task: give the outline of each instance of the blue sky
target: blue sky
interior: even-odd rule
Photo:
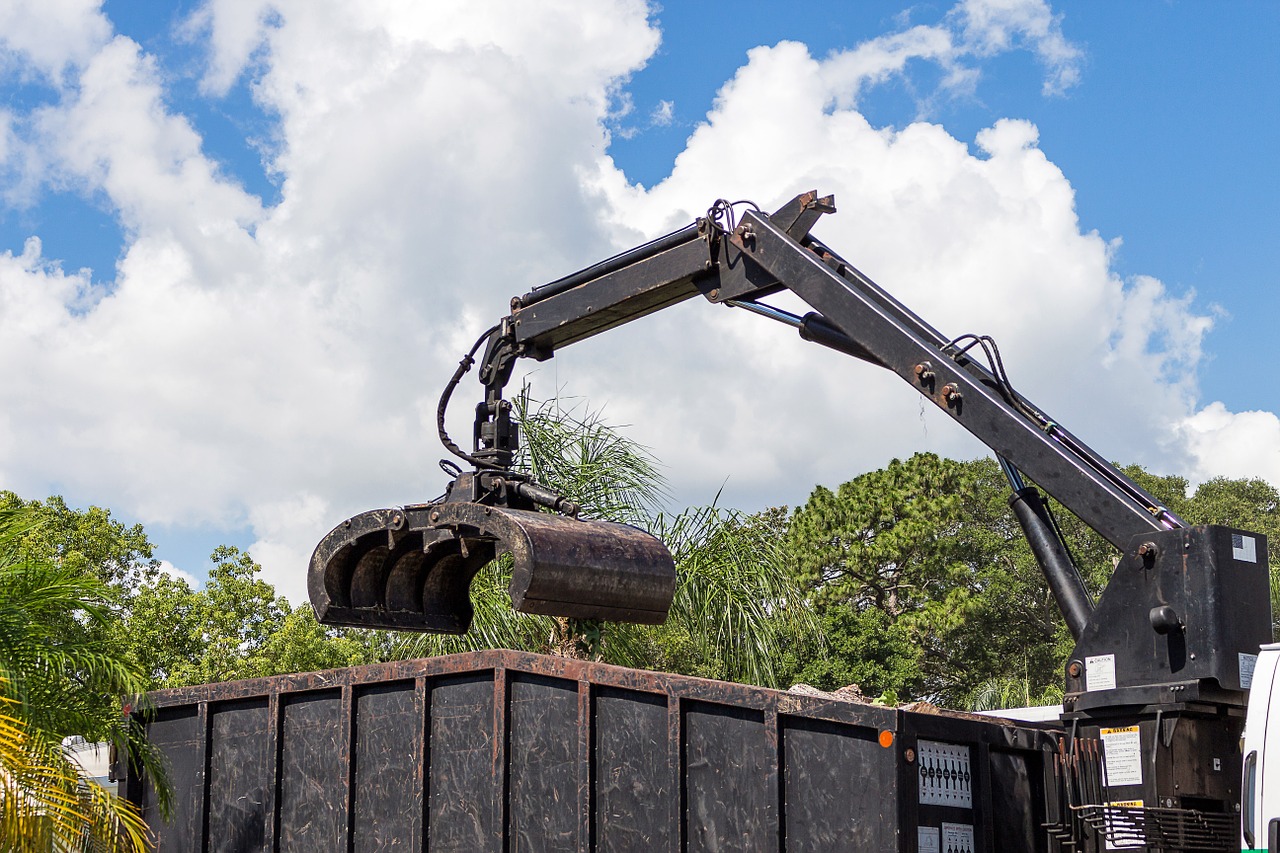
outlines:
[[[1280,306],[1280,53],[1271,47],[1280,37],[1280,5],[1262,2],[1199,3],[1141,0],[1123,3],[1077,3],[1058,7],[1064,33],[1085,52],[1081,82],[1062,98],[1041,96],[1032,58],[1014,53],[985,65],[976,96],[944,103],[923,118],[943,124],[954,137],[967,140],[1000,117],[1026,117],[1040,129],[1040,146],[1073,184],[1082,227],[1124,240],[1115,265],[1123,275],[1145,273],[1226,309],[1206,344],[1212,354],[1199,373],[1206,393],[1236,408],[1278,408],[1280,392],[1244,366],[1260,359],[1259,343],[1271,339]],[[746,3],[729,14],[712,4],[673,4],[658,15],[664,27],[664,45],[629,87],[642,114],[668,98],[676,103],[676,122],[614,143],[611,152],[630,177],[648,185],[666,176],[690,129],[701,121],[719,86],[735,72],[748,48],[788,38],[806,43],[816,56],[886,30],[904,10],[915,20],[946,10],[945,4],[801,4],[780,15],[778,3]],[[862,109],[873,123],[899,126],[917,118],[917,106],[907,85],[889,85]]]
[[[8,428],[0,431],[0,484],[33,498],[60,491],[75,505],[100,504],[147,524],[163,558],[198,576],[214,544],[250,545],[280,578],[297,574],[285,567],[362,499],[407,503],[436,493],[395,471],[360,480],[378,462],[337,459],[378,439],[413,447],[409,469],[422,470],[440,452],[413,413],[431,408],[444,358],[511,294],[664,228],[667,208],[693,204],[704,178],[671,172],[678,154],[700,163],[695,129],[726,150],[756,146],[771,122],[770,89],[749,71],[811,73],[789,53],[747,54],[794,40],[817,62],[921,27],[965,40],[965,24],[992,10],[1049,29],[1015,29],[1009,42],[907,59],[904,68],[858,82],[854,102],[824,106],[827,118],[846,110],[886,135],[931,122],[980,162],[979,134],[1008,118],[1035,125],[1049,199],[1064,189],[1079,219],[1060,255],[1054,246],[1010,267],[1033,271],[1026,289],[971,286],[957,304],[1011,336],[1054,340],[1009,369],[1023,388],[1126,364],[1130,373],[1055,401],[1106,455],[1199,476],[1280,473],[1280,447],[1258,443],[1254,470],[1241,435],[1269,440],[1280,395],[1268,380],[1280,261],[1278,53],[1280,6],[1266,2],[1043,5],[1029,0],[942,3],[674,4],[645,13],[629,2],[594,29],[560,28],[574,60],[547,71],[514,22],[486,46],[528,71],[541,87],[503,110],[464,104],[412,126],[416,82],[454,74],[458,89],[485,84],[487,69],[431,34],[445,29],[481,51],[488,3],[427,25],[389,4],[385,25],[355,20],[307,30],[308,7],[290,2],[151,3],[114,0],[55,14],[21,1],[0,48],[0,87],[12,141],[0,149],[0,252],[20,259],[30,236],[42,241],[38,258],[10,272],[6,358],[29,359],[63,344],[71,362],[7,393]],[[837,482],[917,447],[962,455],[976,450],[923,427],[913,438],[887,425],[856,459],[823,458],[782,482],[769,471],[795,469],[746,445],[689,475],[708,454],[674,436],[709,417],[695,413],[636,424],[642,439],[672,468],[676,499],[706,499],[728,477],[730,502],[749,508],[801,500],[816,481]],[[480,193],[513,174],[522,185],[500,184],[511,219],[489,212],[487,227],[519,232],[542,200],[596,193],[617,201],[602,224],[587,221],[591,205],[539,211],[538,244],[516,242],[491,272],[523,280],[495,285],[475,304],[420,277],[440,269],[466,282],[483,272],[458,255],[476,217],[445,218],[446,237],[405,238],[376,220],[431,221],[461,189]],[[761,192],[843,168],[842,153],[797,138],[795,164],[782,146],[731,177]],[[1104,258],[1109,283],[1077,313],[1047,309],[1059,270],[1099,262],[1091,231],[1112,247]],[[594,344],[584,355],[556,358],[554,379],[595,402],[618,381],[596,364],[625,356]],[[124,118],[65,151],[44,136],[60,116],[122,116],[130,91],[153,98],[131,127]],[[979,281],[1006,261],[993,229],[936,253]],[[341,310],[345,282],[368,272],[380,305],[411,304],[396,321]],[[308,47],[345,56],[374,58],[347,71],[361,94],[351,103],[325,90],[345,83],[306,63]],[[654,372],[657,389],[602,403],[632,424],[685,377],[664,366]],[[383,386],[359,372],[401,360],[432,365],[421,383]],[[442,52],[379,71],[377,46],[402,38]],[[74,287],[53,326],[27,321],[35,293]],[[393,172],[361,164],[382,159],[431,178],[402,197]],[[850,179],[838,200],[855,217],[874,188]],[[1092,339],[1087,310],[1097,310],[1113,352],[1070,343]],[[954,239],[962,224],[919,229],[921,245]],[[59,27],[81,52],[43,60]],[[651,334],[685,342],[688,311]],[[190,228],[165,183],[171,179],[189,195]],[[930,269],[887,258],[878,267],[904,276]],[[1144,395],[1163,398],[1155,415],[1125,408]],[[653,345],[632,331],[618,335],[618,351]],[[540,128],[521,149],[481,150]],[[1150,325],[1139,344],[1118,343],[1132,324]],[[234,243],[200,242],[233,221]],[[945,208],[959,222],[970,216],[960,193]],[[131,161],[129,146],[160,152],[152,164]],[[1143,276],[1162,283],[1150,306],[1141,297]],[[379,401],[398,395],[413,402],[400,413]],[[403,128],[410,158],[383,129]],[[839,248],[856,260],[864,231]],[[185,122],[199,140],[193,149],[174,128]],[[1010,230],[1009,253],[1024,252],[1025,238]],[[65,280],[84,266],[93,270],[78,286]],[[947,82],[957,68],[971,75],[962,87]],[[188,259],[161,277],[175,251]],[[226,315],[225,327],[189,321]],[[1046,95],[1063,66],[1071,78]],[[587,14],[557,3],[568,21]],[[111,79],[92,105],[84,94]],[[715,411],[744,405],[731,395]]]

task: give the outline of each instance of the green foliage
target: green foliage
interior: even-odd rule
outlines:
[[[584,507],[583,516],[645,527],[663,502],[665,490],[657,462],[645,448],[627,438],[604,420],[602,414],[583,405],[565,408],[560,398],[542,402],[533,400],[526,385],[514,402],[515,412],[521,426],[523,442],[513,467],[531,476],[534,481],[574,500]]]
[[[193,591],[185,581],[164,575],[138,587],[133,597],[131,611],[120,627],[120,642],[127,654],[145,664],[153,687],[169,687],[357,665],[383,658],[388,640],[386,634],[327,628],[318,624],[308,602],[293,608],[285,598],[276,595],[273,587],[260,577],[261,568],[248,554],[224,545],[211,554],[213,565],[203,589]]]
[[[110,510],[94,507],[82,511],[69,508],[61,496],[53,496],[44,501],[25,501],[10,491],[0,491],[0,510],[24,508],[33,522],[17,543],[25,552],[56,563],[69,572],[92,574],[104,583],[130,590],[141,580],[152,576],[159,566],[153,556],[153,548],[141,525],[127,526],[112,517]]]
[[[820,485],[793,518],[788,543],[797,575],[819,601],[880,609],[894,619],[913,610],[954,586],[950,576],[957,561],[955,532],[962,521],[964,508],[970,501],[960,463],[921,453],[904,463],[894,459],[887,468],[870,472],[840,486],[836,494]]]
[[[1061,703],[1063,699],[1062,686],[1050,685],[1034,689],[1028,678],[1006,677],[998,677],[979,683],[970,693],[965,704],[966,709],[977,711],[984,711],[1015,708],[1054,705]]]
[[[0,848],[11,853],[45,853],[49,851],[93,851],[97,853],[141,853],[149,848],[150,833],[136,806],[108,792],[105,788],[81,781],[77,768],[67,760],[60,748],[14,713],[13,700],[1,694],[7,685],[0,682]]]
[[[678,585],[667,622],[651,632],[661,654],[648,665],[698,676],[781,687],[782,672],[778,665],[791,645],[818,634],[818,625],[786,567],[785,555],[767,514],[750,516],[709,506],[657,517],[652,532],[668,546],[677,565]]]
[[[1005,676],[1015,661],[1037,691],[1059,680],[1060,657],[1070,648],[1070,640],[1033,558],[1007,505],[1007,487],[993,460],[961,462],[920,454],[844,483],[835,493],[820,486],[792,518],[786,545],[794,568],[826,629],[828,650],[801,648],[792,664],[795,678],[832,690],[843,677],[872,694],[889,688],[902,696],[962,705],[975,683]],[[1089,543],[1079,543],[1076,551],[1089,552]]]
[[[483,648],[509,648],[772,685],[780,682],[777,661],[798,636],[816,634],[816,625],[781,557],[776,527],[767,516],[748,516],[707,506],[672,515],[657,511],[665,492],[657,465],[648,452],[585,407],[565,408],[559,400],[537,403],[524,390],[516,403],[524,443],[516,465],[546,486],[581,503],[585,517],[628,523],[652,531],[666,542],[676,560],[678,581],[670,617],[664,625],[653,627],[530,616],[513,612],[507,590],[509,563],[500,560],[482,570],[470,588],[476,615],[471,631],[465,636],[412,635],[401,638],[396,656],[409,657]]]
[[[140,693],[145,682],[139,669],[98,642],[115,616],[113,589],[82,564],[39,553],[41,514],[31,507],[10,502],[0,510],[0,714],[0,839],[20,849],[32,849],[31,838],[38,836],[43,849],[82,849],[90,838],[110,849],[141,849],[145,827],[132,807],[102,789],[83,786],[59,748],[63,738],[72,735],[113,742],[155,775],[162,808],[167,810],[169,788],[163,764],[120,711],[122,697]]]
[[[811,641],[788,650],[781,665],[789,682],[808,684],[825,691],[834,691],[855,683],[865,695],[909,695],[914,692],[919,679],[922,651],[911,632],[905,625],[892,621],[885,612],[871,607],[860,610],[850,607],[825,607],[818,612],[819,632]]]

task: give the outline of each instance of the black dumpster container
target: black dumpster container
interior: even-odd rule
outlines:
[[[965,715],[920,713],[746,686],[513,652],[494,651],[153,692],[150,737],[168,754],[176,784],[176,814],[161,823],[147,781],[124,767],[123,790],[153,824],[161,851],[843,851],[1018,851],[1044,851],[1045,773],[1056,740],[1053,730]]]

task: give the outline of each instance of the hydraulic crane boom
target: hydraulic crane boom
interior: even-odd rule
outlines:
[[[605,263],[552,283],[513,300],[509,331],[516,354],[545,359],[562,347],[700,294],[710,301],[756,310],[798,326],[802,336],[894,371],[996,453],[1010,461],[1119,549],[1136,533],[1186,526],[1148,493],[1040,411],[1015,395],[1010,386],[968,355],[981,340],[948,339],[807,233],[817,216],[788,216],[797,207],[805,214],[834,212],[831,201],[807,192],[770,217],[750,209],[732,232],[716,232],[710,217]],[[815,312],[801,319],[765,309],[756,300],[786,289],[812,306]]]
[[[820,216],[835,211],[833,199],[810,191],[768,216],[750,203],[716,202],[704,217],[678,231],[511,299],[511,311],[479,339],[444,391],[438,413],[441,439],[476,470],[447,469],[455,476],[445,497],[434,502],[366,513],[341,524],[316,548],[308,584],[322,622],[456,632],[466,631],[471,617],[467,588],[481,566],[504,551],[517,558],[512,598],[518,609],[563,616],[655,622],[663,618],[676,586],[673,562],[660,542],[630,527],[577,519],[577,505],[511,471],[519,436],[503,391],[519,358],[547,359],[564,347],[696,296],[793,325],[804,338],[892,371],[995,452],[1013,489],[1012,505],[1077,644],[1067,671],[1069,701],[1097,702],[1088,683],[1131,692],[1145,703],[1171,683],[1238,692],[1246,680],[1243,656],[1271,638],[1264,539],[1219,528],[1193,529],[1016,391],[1009,381],[993,338],[971,334],[948,339],[809,233]],[[1123,552],[1121,567],[1096,606],[1072,562],[1043,497],[1021,479],[1026,475]],[[444,432],[444,412],[450,396],[483,344],[479,373],[486,399],[477,407],[472,452],[461,451]],[[760,301],[787,290],[814,310],[799,317]],[[1255,564],[1225,586],[1220,566],[1247,552]],[[1107,659],[1115,672],[1104,678],[1085,662]]]

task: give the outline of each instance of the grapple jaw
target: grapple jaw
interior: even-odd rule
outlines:
[[[342,522],[319,543],[311,559],[308,578],[309,595],[319,621],[325,624],[457,634],[468,631],[473,615],[469,586],[479,570],[501,553],[510,553],[514,559],[510,590],[514,609],[525,613],[659,625],[665,618],[675,592],[675,564],[667,548],[652,535],[631,526],[459,500],[447,500],[435,503],[369,511]]]

